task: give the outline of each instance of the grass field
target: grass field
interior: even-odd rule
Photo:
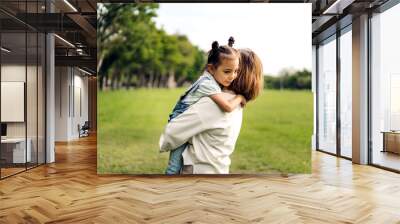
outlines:
[[[168,116],[179,96],[185,89],[140,89],[136,90],[123,90],[98,92],[98,173],[107,173],[152,174],[164,173],[169,153],[159,153],[158,142],[161,133],[167,121]],[[230,169],[231,173],[309,173],[311,157],[310,151],[313,122],[312,92],[308,91],[292,91],[266,90],[256,101],[248,103],[244,110],[242,128],[233,155],[231,156],[232,162]]]

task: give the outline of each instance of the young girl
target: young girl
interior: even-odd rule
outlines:
[[[231,100],[225,100],[225,98],[221,96],[222,90],[228,88],[229,86],[237,76],[240,55],[238,51],[232,47],[234,42],[233,37],[229,37],[229,46],[219,46],[218,42],[214,41],[212,44],[212,48],[208,54],[207,66],[204,72],[195,83],[190,86],[189,88],[180,98],[169,117],[168,123],[169,122],[176,117],[185,111],[188,107],[197,102],[200,98],[208,96],[225,112],[232,112],[237,106],[246,104],[246,99],[241,95],[237,95]],[[187,142],[181,146],[171,151],[167,169],[166,170],[166,174],[179,174],[182,168],[183,164],[182,154],[187,145]]]

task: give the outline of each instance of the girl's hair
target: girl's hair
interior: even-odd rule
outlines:
[[[240,62],[238,75],[236,79],[232,82],[229,88],[235,92],[244,96],[247,101],[253,100],[259,95],[263,88],[263,72],[262,63],[260,59],[254,52],[249,49],[240,49]]]
[[[233,48],[234,38],[230,37],[228,41],[228,45],[223,46],[219,46],[219,43],[215,40],[212,44],[212,49],[208,52],[208,56],[207,63],[213,65],[214,67],[218,67],[220,63],[223,59],[234,59],[239,57],[239,51]]]

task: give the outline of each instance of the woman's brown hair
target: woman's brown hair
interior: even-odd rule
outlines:
[[[235,93],[243,95],[247,101],[253,100],[259,95],[263,88],[263,72],[262,63],[260,59],[254,52],[249,49],[240,49],[240,62],[238,74],[237,78],[232,82],[229,88],[235,92]]]

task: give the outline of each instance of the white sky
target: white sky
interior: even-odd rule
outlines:
[[[211,44],[215,39],[221,44],[227,44],[228,36],[232,36],[236,39],[234,47],[239,48],[250,48],[259,55],[262,60],[265,74],[276,74],[283,68],[307,69],[311,70],[312,39],[311,26],[311,3],[278,3],[206,3],[161,3],[157,13],[156,23],[158,27],[163,27],[169,34],[178,33],[187,35],[191,42],[207,52],[211,48]]]

